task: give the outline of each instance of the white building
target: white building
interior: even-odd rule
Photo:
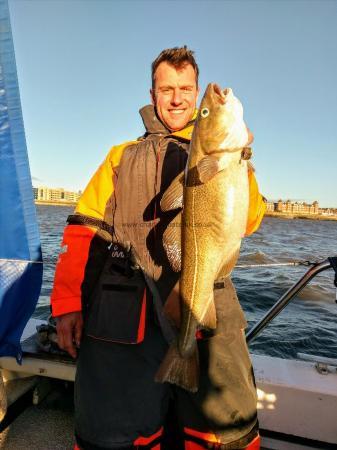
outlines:
[[[76,203],[79,199],[82,193],[81,191],[75,192],[67,191],[62,188],[52,188],[45,186],[39,187],[33,187],[34,200],[40,201],[57,202],[63,202]]]

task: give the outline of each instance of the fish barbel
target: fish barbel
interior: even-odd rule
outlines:
[[[161,209],[166,211],[182,207],[182,211],[174,219],[164,233],[163,244],[172,267],[176,271],[182,270],[179,285],[180,321],[179,335],[176,342],[172,344],[157,373],[156,380],[162,382],[167,381],[191,391],[197,391],[199,369],[196,334],[199,329],[215,329],[217,323],[213,292],[215,280],[229,276],[238,258],[241,240],[245,233],[248,209],[248,176],[247,163],[244,150],[249,138],[248,130],[243,120],[243,107],[230,88],[222,90],[215,84],[209,84],[202,100],[191,140],[185,174],[180,174],[172,183],[161,199]]]

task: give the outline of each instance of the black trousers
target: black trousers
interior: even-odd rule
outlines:
[[[218,325],[213,337],[198,340],[200,364],[200,380],[198,392],[193,394],[173,385],[156,383],[153,378],[167,350],[167,345],[152,313],[148,311],[144,341],[138,344],[119,344],[102,341],[85,336],[82,341],[79,355],[75,385],[75,429],[79,445],[86,450],[117,449],[131,448],[140,437],[149,437],[155,435],[167,423],[169,411],[169,427],[172,435],[181,436],[198,431],[199,435],[212,433],[225,445],[221,448],[244,448],[257,434],[256,391],[251,363],[242,328],[243,323],[230,316],[231,312],[226,307],[226,302],[221,292],[217,292],[216,304]],[[169,448],[178,450],[178,446]],[[237,441],[238,447],[232,446]]]

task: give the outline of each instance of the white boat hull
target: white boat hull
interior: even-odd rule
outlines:
[[[337,421],[336,417],[337,405],[337,374],[335,368],[325,375],[318,373],[313,362],[283,359],[252,354],[252,359],[256,379],[258,398],[258,414],[261,429],[292,436],[333,444],[337,445]],[[74,362],[61,362],[39,357],[28,356],[23,358],[22,366],[18,364],[14,358],[0,358],[0,368],[5,371],[24,376],[36,375],[70,381],[75,380],[76,367]],[[309,447],[288,443],[283,444],[277,443],[275,447],[269,444],[267,448],[284,449],[303,449]],[[36,325],[42,322],[31,319],[23,335],[23,340],[36,331]]]
[[[329,443],[337,444],[337,374],[335,370],[325,375],[318,373],[314,363],[295,360],[288,360],[266,356],[252,355],[253,363],[257,385],[258,399],[258,413],[260,424],[262,429]]]

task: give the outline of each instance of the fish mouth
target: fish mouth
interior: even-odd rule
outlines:
[[[226,100],[226,97],[228,93],[228,89],[226,88],[222,90],[219,85],[214,83],[213,85],[212,83],[213,91],[213,92],[217,101],[222,104],[225,104]]]

